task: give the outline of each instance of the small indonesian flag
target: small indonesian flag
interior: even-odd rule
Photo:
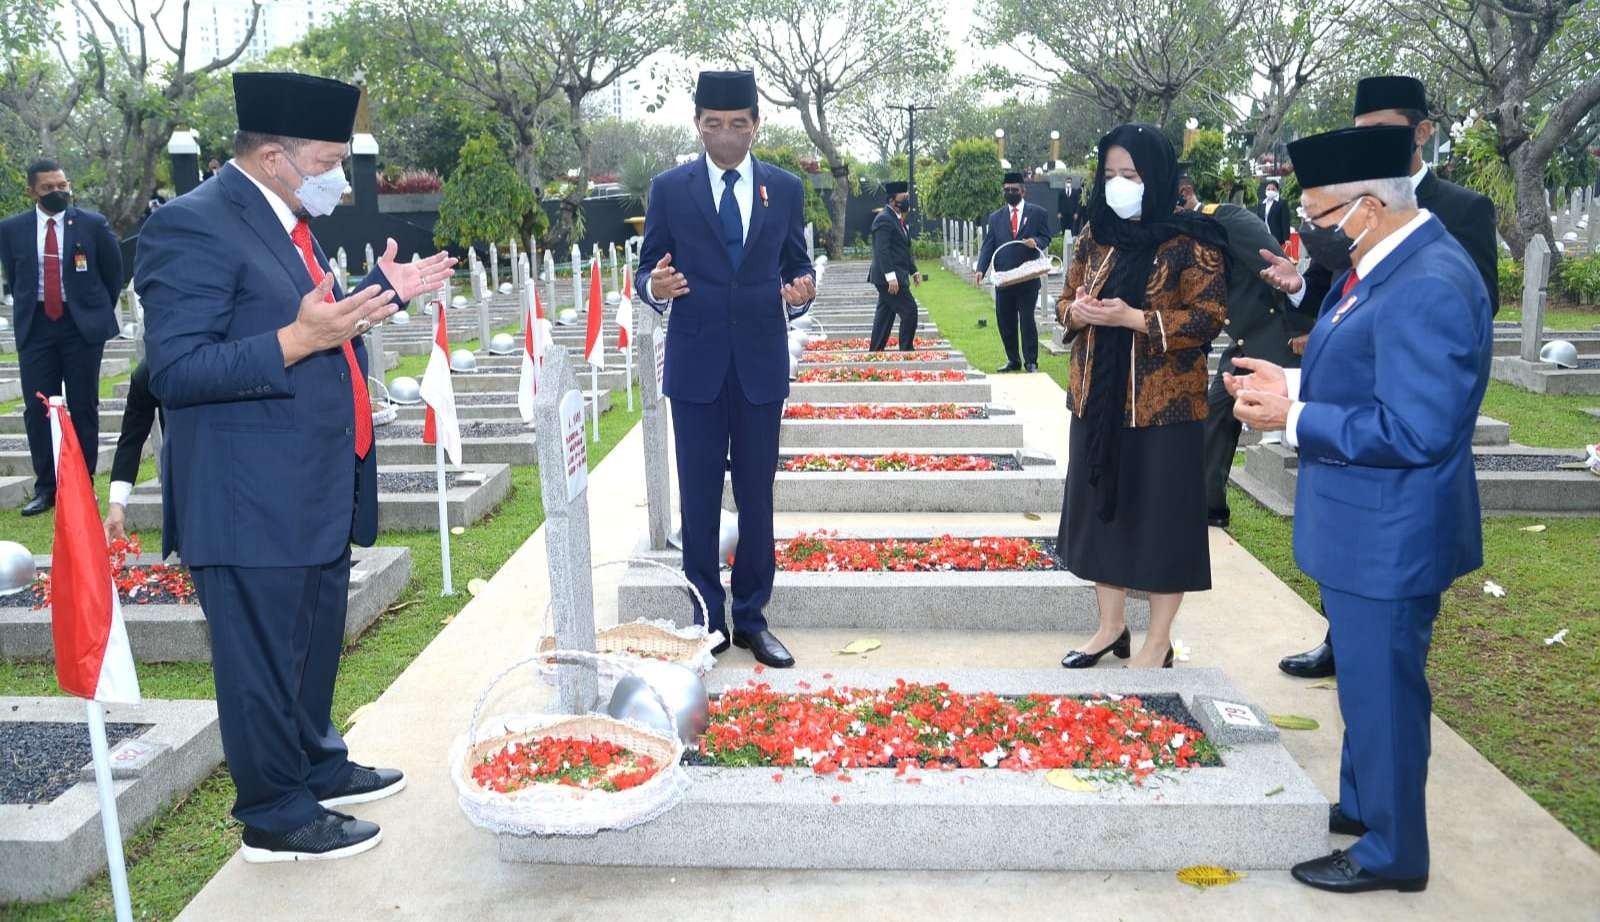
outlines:
[[[625,272],[623,280],[623,286],[616,313],[616,320],[619,327],[618,344],[618,350],[624,352],[630,348],[632,333],[633,312],[632,297],[632,279]]]
[[[50,577],[53,637],[58,685],[72,695],[107,703],[136,704],[141,700],[135,668],[93,485],[69,413],[58,397],[47,403],[56,455],[57,484],[53,552]]]
[[[445,452],[454,466],[462,464],[462,447],[454,400],[449,358],[449,347],[445,306],[440,302],[434,307],[435,337],[428,364],[420,384],[420,395],[426,405],[423,438],[424,445],[442,442]]]
[[[592,257],[587,315],[587,325],[585,349],[585,361],[597,368],[604,368],[604,355],[602,331],[603,319],[603,298],[600,262],[598,255]]]
[[[548,323],[543,318],[543,310],[538,298],[537,286],[530,284],[526,286],[524,348],[521,361],[518,389],[518,404],[519,414],[524,424],[533,422],[534,412],[533,402],[538,390],[538,377],[544,353],[545,344],[549,342],[549,332],[543,327]]]

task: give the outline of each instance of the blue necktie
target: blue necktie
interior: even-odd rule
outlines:
[[[737,270],[740,266],[744,249],[743,228],[739,207],[734,192],[734,187],[739,178],[739,171],[730,169],[724,172],[723,177],[725,186],[719,202],[719,216],[722,229],[722,238],[732,265]]]

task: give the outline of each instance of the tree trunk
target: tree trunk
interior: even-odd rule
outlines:
[[[831,262],[841,260],[845,236],[850,185],[848,165],[843,163],[835,164],[830,163],[829,168],[834,180],[834,186],[831,191],[833,227],[828,240],[828,255]]]
[[[1515,192],[1515,219],[1502,223],[1506,230],[1507,243],[1516,257],[1520,259],[1530,241],[1537,235],[1543,235],[1550,246],[1552,265],[1560,259],[1551,228],[1550,211],[1547,203],[1544,177],[1547,158],[1540,159],[1533,156],[1533,145],[1523,144],[1509,157]]]
[[[586,196],[591,160],[591,144],[583,125],[581,105],[584,94],[580,87],[570,86],[565,90],[569,101],[570,132],[579,154],[578,174],[560,207],[557,225],[552,234],[552,240],[559,242],[564,249],[579,241],[575,233],[583,200]]]

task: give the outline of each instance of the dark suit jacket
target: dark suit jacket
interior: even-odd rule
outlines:
[[[730,362],[735,363],[746,398],[754,405],[783,400],[789,395],[787,321],[805,310],[788,308],[781,296],[782,285],[813,273],[804,238],[804,187],[794,174],[752,158],[755,194],[741,262],[736,270],[724,248],[704,156],[656,176],[652,183],[635,289],[647,293],[650,272],[665,253],[672,253],[672,265],[686,277],[690,293],[673,301],[665,354],[664,392],[668,397],[699,403],[713,402],[720,393]]]
[[[150,389],[149,362],[141,362],[131,374],[119,436],[110,476],[111,480],[136,484],[144,445],[148,438],[161,406]]]
[[[1229,260],[1226,331],[1232,340],[1225,359],[1238,355],[1266,360],[1285,367],[1299,367],[1299,359],[1288,346],[1289,339],[1310,332],[1316,318],[1315,307],[1295,311],[1288,305],[1286,296],[1267,285],[1258,275],[1268,264],[1259,254],[1262,248],[1282,257],[1282,251],[1263,222],[1255,215],[1240,205],[1226,204],[1204,206],[1201,211],[1217,220],[1228,233],[1227,255]]]
[[[1493,315],[1499,311],[1498,278],[1497,221],[1493,202],[1485,196],[1438,177],[1430,167],[1416,190],[1418,206],[1432,212],[1467,253],[1483,280]],[[1333,273],[1325,267],[1313,263],[1305,274],[1307,293],[1303,305],[1313,310],[1320,306],[1331,287]]]
[[[1272,236],[1281,247],[1288,239],[1290,228],[1287,207],[1281,200],[1269,203],[1264,199],[1249,209],[1252,214],[1266,225]]]
[[[903,291],[910,283],[910,276],[918,272],[911,246],[909,232],[895,211],[888,206],[877,212],[871,227],[871,250],[872,254],[868,280],[872,285],[887,285],[886,273],[894,272]]]
[[[320,351],[286,369],[276,332],[296,319],[300,300],[314,287],[302,258],[259,188],[231,164],[219,176],[156,210],[143,227],[137,249],[135,283],[145,311],[147,357],[152,391],[167,411],[162,470],[164,553],[179,552],[186,564],[284,567],[323,566],[343,556],[351,543],[372,544],[377,526],[376,445],[358,465],[354,452],[354,409],[348,364],[339,348]],[[376,268],[356,287],[391,285]],[[368,366],[363,342],[358,337],[353,344],[363,376]],[[326,272],[327,260],[318,247],[316,255]]]
[[[1070,196],[1064,188],[1058,193],[1058,218],[1060,222],[1060,231],[1064,234],[1068,232],[1078,233],[1081,224],[1082,208],[1078,198],[1080,190],[1074,188]]]
[[[60,217],[58,242],[63,266],[63,292],[68,315],[84,338],[91,343],[103,343],[120,333],[114,309],[123,283],[122,259],[119,244],[106,219],[97,213],[70,206]],[[38,218],[36,209],[32,209],[0,221],[0,264],[13,296],[13,322],[19,351],[27,347],[35,316],[43,317],[44,307],[39,298],[38,251]],[[84,256],[85,271],[76,271],[77,256]]]
[[[977,265],[977,272],[988,274],[993,260],[997,269],[1010,269],[1036,257],[1036,252],[1024,246],[1010,246],[996,256],[998,250],[1013,239],[1033,238],[1038,245],[1038,252],[1046,252],[1050,241],[1048,217],[1043,208],[1025,201],[1016,238],[1012,236],[1010,222],[1010,206],[1001,206],[986,219],[985,230]]]

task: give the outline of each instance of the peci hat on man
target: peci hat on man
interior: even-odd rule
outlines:
[[[360,91],[358,87],[335,80],[302,74],[282,72],[239,72],[232,76],[239,130],[259,134],[347,144],[352,137]]]

